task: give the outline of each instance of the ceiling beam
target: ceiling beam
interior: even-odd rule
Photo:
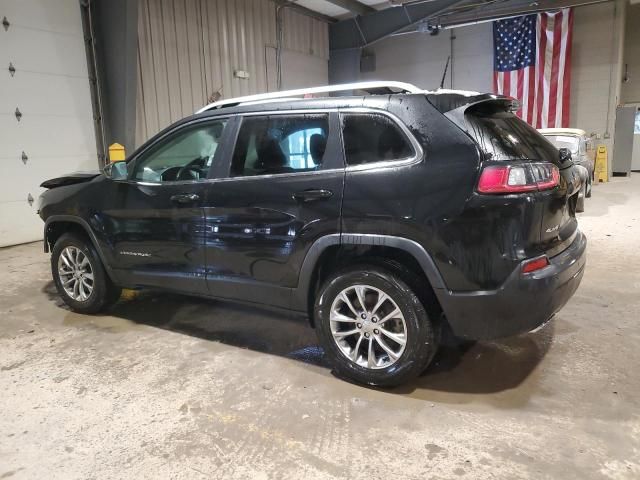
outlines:
[[[278,8],[289,8],[307,16],[323,21],[330,24],[338,21],[334,18],[307,8],[303,6],[297,4],[293,1],[287,0],[271,0],[276,4]]]
[[[399,6],[391,7],[364,15],[344,20],[330,25],[330,50],[338,50],[365,47],[416,23],[433,17],[455,6],[468,2],[468,0],[432,0],[412,2]]]
[[[357,15],[364,15],[377,11],[373,8],[356,0],[325,0],[327,2],[340,7],[349,11]]]
[[[561,8],[576,7],[599,3],[603,3],[611,0],[537,0],[535,3],[530,0],[517,0],[496,4],[489,2],[485,5],[467,9],[463,6],[458,9],[453,9],[440,17],[433,23],[443,27],[452,27],[458,25],[473,23],[478,23],[516,16],[560,9]]]

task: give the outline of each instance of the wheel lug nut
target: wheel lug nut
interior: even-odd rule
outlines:
[[[374,334],[378,335],[379,334],[379,330],[378,329],[374,329]]]
[[[375,317],[373,317],[372,320],[373,323],[375,323],[379,320]]]
[[[357,325],[356,325],[358,329],[362,328],[362,324],[361,323],[357,323]]]
[[[361,316],[362,319],[366,319],[366,314],[364,313],[362,313]]]
[[[364,334],[365,338],[369,338],[370,336],[371,335],[367,332]]]

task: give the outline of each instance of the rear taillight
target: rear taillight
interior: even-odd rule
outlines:
[[[560,174],[558,168],[551,163],[545,162],[533,163],[513,165],[491,165],[483,168],[478,184],[478,192],[488,194],[518,193],[550,189],[555,187],[559,184]]]
[[[522,265],[522,273],[531,273],[546,267],[550,264],[549,259],[545,256],[543,256],[538,258],[524,262]]]

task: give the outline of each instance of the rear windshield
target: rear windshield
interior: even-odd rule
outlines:
[[[558,152],[555,146],[536,130],[527,123],[510,112],[492,110],[485,112],[473,108],[473,111],[466,113],[465,117],[469,132],[479,144],[480,148],[494,160],[506,160],[521,159],[525,160],[558,159]]]

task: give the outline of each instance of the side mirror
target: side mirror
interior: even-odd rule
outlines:
[[[564,148],[564,147],[559,149],[559,157],[561,161],[561,163],[564,163],[572,160],[572,156],[571,152],[568,148]]]
[[[118,161],[107,164],[104,168],[103,171],[106,177],[115,180],[126,180],[128,176],[127,165],[126,161]]]

